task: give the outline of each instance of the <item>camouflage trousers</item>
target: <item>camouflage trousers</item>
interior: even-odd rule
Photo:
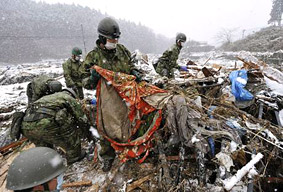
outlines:
[[[100,156],[104,159],[114,159],[115,157],[115,151],[112,147],[110,142],[107,140],[103,138],[103,139],[100,140],[100,143],[101,149],[99,153]]]
[[[78,93],[77,93],[80,99],[84,99],[84,97],[83,88],[81,87],[77,87],[77,89]]]
[[[44,118],[39,120],[31,122],[22,122],[22,134],[26,137],[37,146],[43,146],[50,147],[54,146],[63,148],[66,152],[66,156],[68,163],[81,156],[81,143],[79,134],[75,125],[75,122],[71,122],[64,124],[59,125],[54,118]]]
[[[156,71],[159,75],[168,77],[169,78],[174,78],[174,72],[173,68],[171,69],[167,69],[165,66],[167,65],[163,63],[158,63],[156,69]]]

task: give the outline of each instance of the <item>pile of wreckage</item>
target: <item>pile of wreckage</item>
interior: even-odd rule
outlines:
[[[151,143],[146,154],[140,162],[140,156],[126,159],[121,158],[121,154],[116,159],[110,172],[106,173],[102,172],[101,167],[102,163],[97,151],[99,150],[99,135],[96,144],[84,142],[84,147],[88,152],[88,156],[83,161],[76,163],[69,167],[64,176],[64,191],[199,191],[211,191],[215,192],[230,191],[282,191],[283,187],[283,132],[282,123],[283,96],[274,93],[266,86],[266,78],[283,86],[283,73],[254,58],[248,57],[238,57],[244,65],[228,67],[215,64],[211,65],[198,65],[191,61],[187,62],[188,71],[177,73],[174,80],[158,77],[151,66],[144,57],[138,57],[137,64],[148,75],[144,78],[149,82],[166,90],[166,96],[162,95],[162,100],[156,108],[162,110],[162,118],[158,128],[151,137]],[[0,149],[0,190],[5,191],[7,169],[20,150],[34,146],[23,139]],[[83,101],[88,118],[95,124],[95,120],[96,107]],[[148,103],[153,102],[148,99]]]

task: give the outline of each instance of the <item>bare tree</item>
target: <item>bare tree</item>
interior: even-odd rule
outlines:
[[[233,41],[233,39],[237,30],[239,29],[235,28],[229,29],[222,28],[221,31],[220,31],[216,34],[215,38],[219,43],[224,44],[231,44]]]

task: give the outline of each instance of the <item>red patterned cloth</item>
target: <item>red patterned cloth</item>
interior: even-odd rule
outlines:
[[[105,132],[102,124],[99,119],[99,113],[97,113],[97,123],[98,131],[110,142],[112,146],[119,155],[122,162],[124,162],[131,158],[137,158],[144,153],[144,157],[138,160],[139,163],[143,162],[148,154],[149,153],[149,149],[153,146],[152,142],[154,133],[158,128],[160,124],[162,117],[162,110],[159,110],[150,105],[143,100],[144,97],[152,95],[159,93],[166,93],[166,91],[145,82],[136,83],[134,76],[122,73],[110,71],[97,66],[92,67],[106,80],[108,85],[111,84],[115,89],[128,108],[128,112],[127,116],[131,123],[132,127],[131,136],[135,134],[140,127],[143,121],[141,120],[143,116],[155,111],[156,111],[155,115],[149,128],[144,135],[140,137],[133,140],[129,136],[128,142],[118,142],[108,136]],[[97,112],[101,106],[100,107],[99,103],[101,92],[101,79],[98,84],[96,89],[97,99]]]

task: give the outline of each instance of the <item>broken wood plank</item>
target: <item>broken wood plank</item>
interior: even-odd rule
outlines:
[[[267,177],[266,180],[268,183],[283,183],[283,178],[281,177]]]
[[[92,181],[82,181],[78,182],[66,183],[62,185],[63,189],[70,187],[76,187],[91,186],[92,185]]]
[[[176,161],[180,160],[180,157],[178,156],[168,156],[165,158],[169,161]]]
[[[4,153],[19,146],[26,141],[27,141],[27,138],[23,138],[18,141],[16,141],[12,143],[0,148],[0,153]]]
[[[127,190],[125,191],[129,192],[140,186],[142,183],[152,178],[153,175],[151,174],[149,175],[148,175],[136,181],[135,181],[127,186]]]
[[[99,190],[99,184],[97,183],[88,188],[86,192],[98,192]]]
[[[205,76],[206,77],[213,76],[213,74],[208,68],[204,67],[203,66],[202,71]]]

